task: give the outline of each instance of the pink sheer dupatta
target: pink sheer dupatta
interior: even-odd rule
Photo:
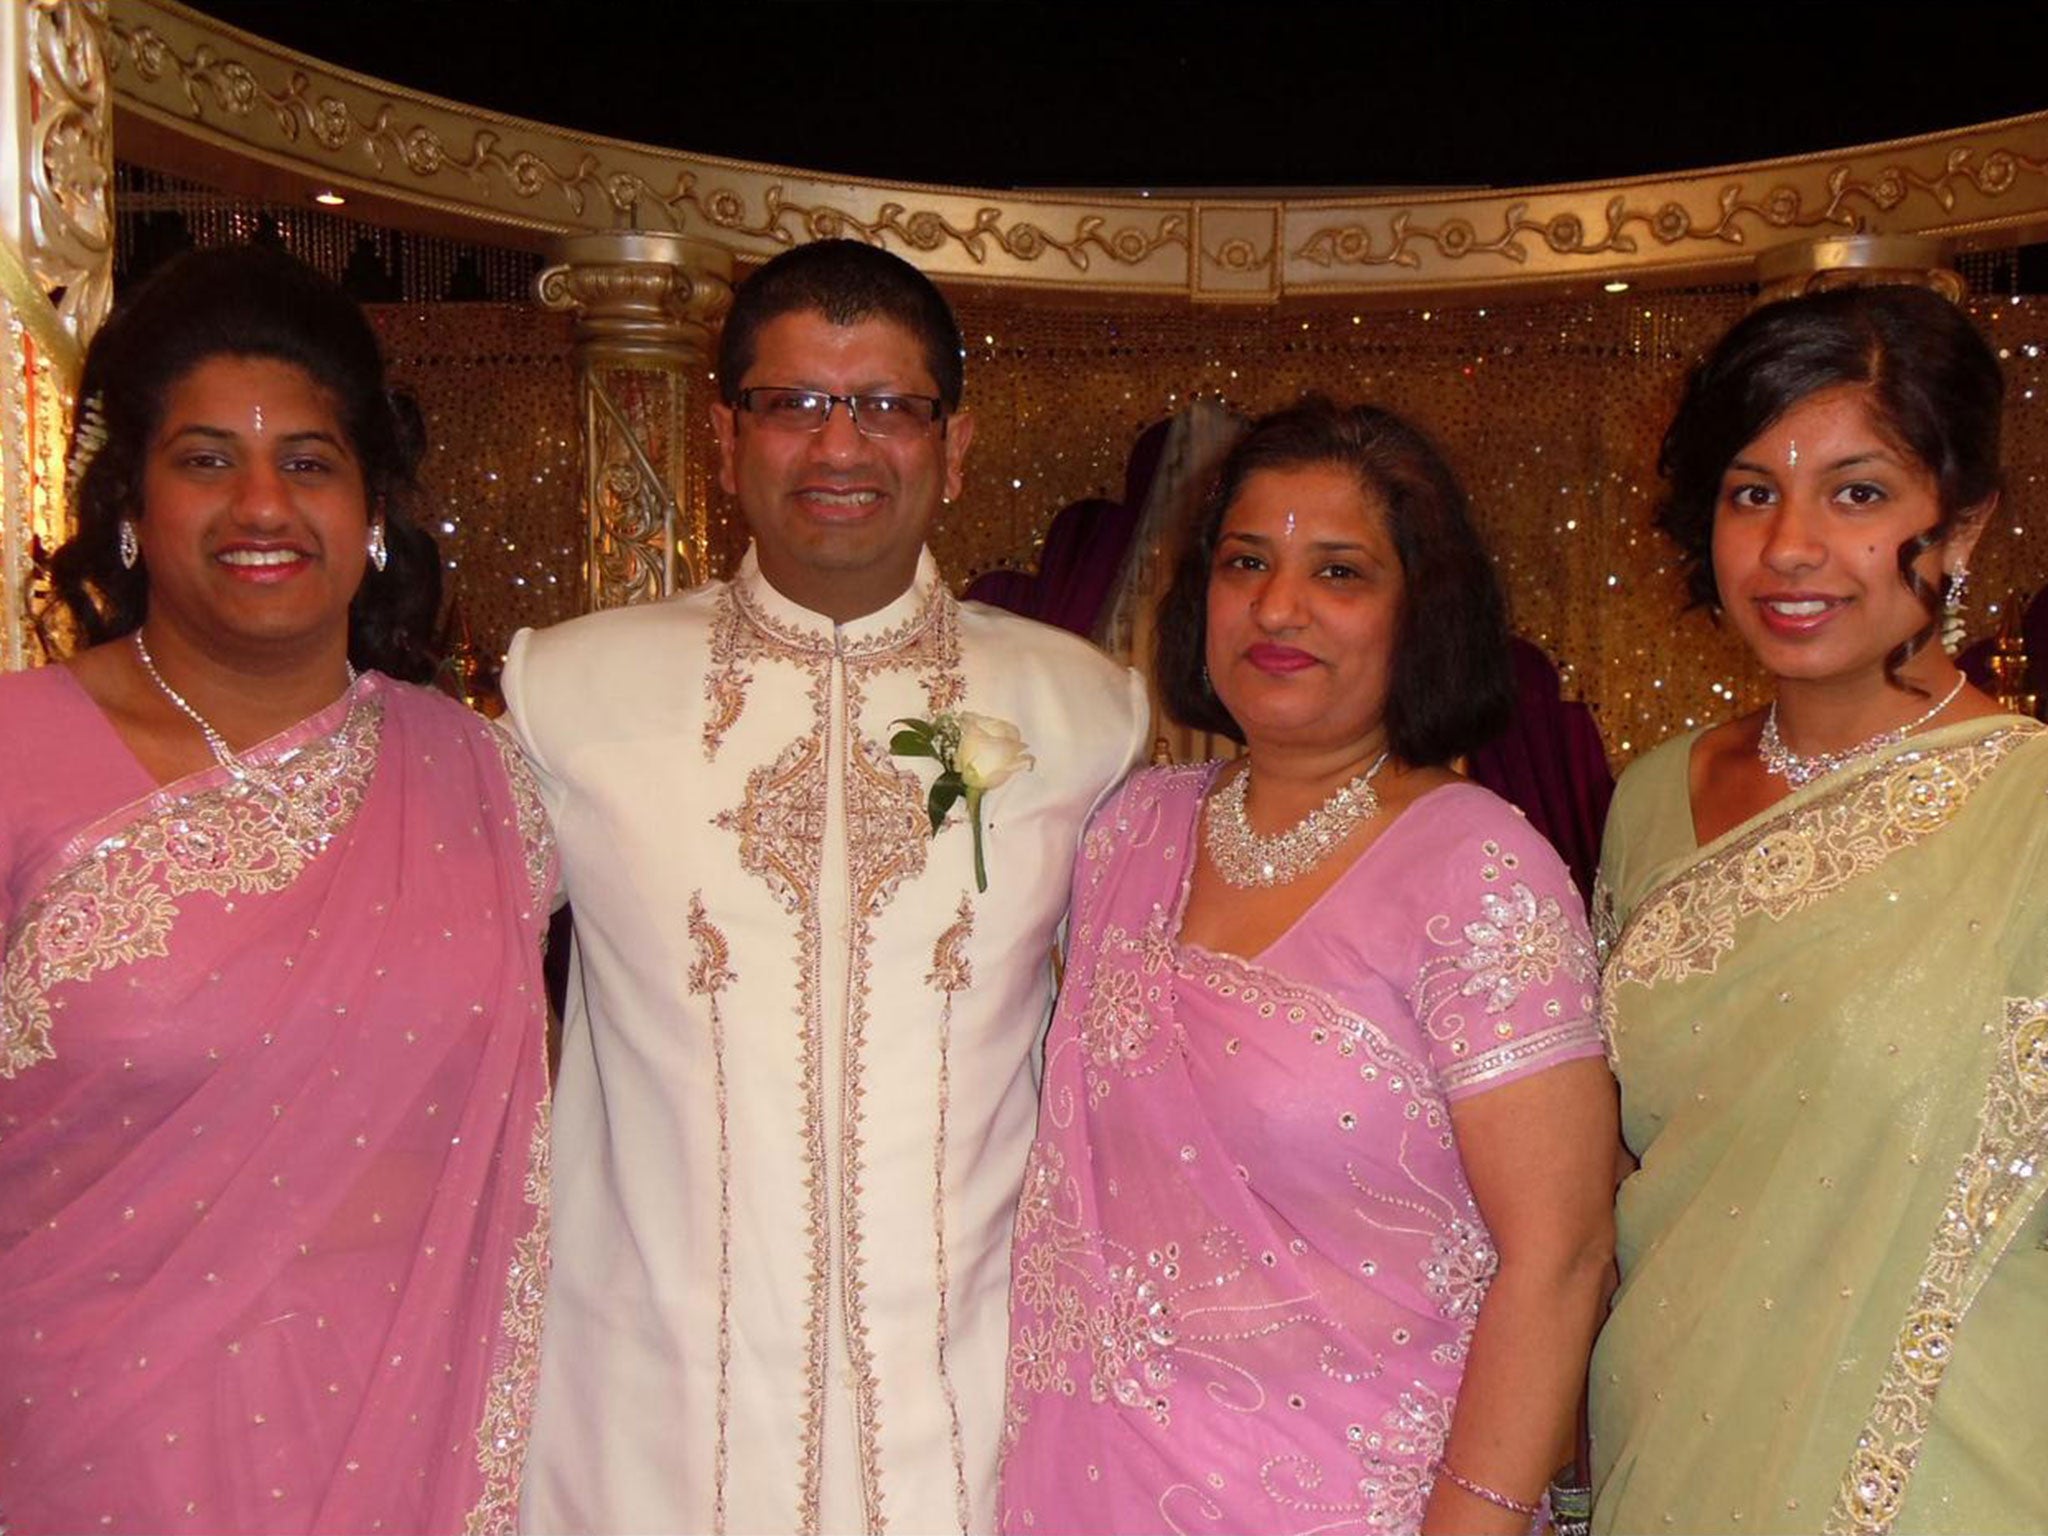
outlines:
[[[1402,1532],[1419,1526],[1497,1254],[1464,1175],[1451,1124],[1452,1101],[1602,1050],[1593,1016],[1595,971],[1581,905],[1556,856],[1507,804],[1471,785],[1441,787],[1411,805],[1287,933],[1249,960],[1181,943],[1178,935],[1211,767],[1140,772],[1095,816],[1076,867],[1067,976],[1049,1036],[1038,1129],[1020,1200],[1013,1257],[1011,1351],[999,1520],[1007,1532]]]
[[[368,675],[341,702],[251,753],[282,796],[212,769],[85,822],[15,882],[0,1003],[0,1511],[13,1535],[42,1530],[433,1531],[510,1526],[532,1380],[545,1261],[545,1010],[537,960],[554,865],[536,796],[498,733],[448,700]]]

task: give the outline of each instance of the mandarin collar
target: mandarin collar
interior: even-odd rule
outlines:
[[[943,590],[936,563],[928,548],[922,549],[910,587],[891,603],[874,612],[840,624],[797,603],[775,589],[761,573],[754,545],[750,543],[731,582],[745,612],[764,632],[800,650],[821,653],[860,654],[897,647],[923,628],[932,615],[935,599]]]

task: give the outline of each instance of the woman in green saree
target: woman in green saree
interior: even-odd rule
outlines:
[[[1695,599],[1717,607],[1774,678],[1769,708],[1689,735],[1646,755],[1622,780],[1608,826],[1600,886],[1608,953],[1602,1007],[1635,1169],[1618,1195],[1620,1289],[1591,1368],[1598,1531],[2048,1531],[2048,799],[2048,732],[1968,686],[1934,635],[1953,640],[1967,557],[1997,502],[2001,375],[1991,352],[1959,310],[1924,288],[1844,289],[1767,306],[1738,324],[1694,375],[1661,454],[1670,492],[1658,515],[1686,558]]]

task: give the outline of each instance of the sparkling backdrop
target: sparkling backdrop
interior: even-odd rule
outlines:
[[[991,566],[1031,566],[1052,514],[1072,499],[1122,495],[1125,453],[1143,427],[1200,394],[1252,412],[1283,404],[1308,388],[1401,410],[1435,435],[1465,480],[1506,582],[1517,627],[1560,660],[1568,693],[1594,703],[1611,752],[1622,761],[1685,726],[1761,702],[1761,683],[1735,640],[1684,603],[1671,550],[1650,526],[1656,446],[1686,368],[1749,304],[1746,292],[1722,291],[1391,311],[1332,306],[1201,310],[1182,303],[1088,305],[967,288],[953,293],[969,343],[968,402],[979,420],[965,495],[934,532],[933,548],[957,585]],[[552,622],[579,610],[582,588],[573,388],[566,321],[519,305],[443,304],[375,308],[398,377],[424,404],[435,447],[428,469],[453,585],[481,650],[497,654],[518,625]],[[1990,297],[1969,305],[2008,367],[2007,500],[1975,557],[1973,635],[1991,627],[1983,602],[2048,582],[2048,541],[2038,523],[2048,459],[2048,300]],[[733,507],[708,491],[713,568],[727,570],[744,541]],[[693,451],[710,452],[700,409]]]

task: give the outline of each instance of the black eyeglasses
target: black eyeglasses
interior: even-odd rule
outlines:
[[[750,387],[737,393],[736,407],[754,416],[764,427],[784,432],[816,433],[824,429],[835,406],[845,405],[859,434],[874,439],[907,439],[921,437],[944,418],[944,403],[937,397],[888,393],[846,395],[794,387]]]

